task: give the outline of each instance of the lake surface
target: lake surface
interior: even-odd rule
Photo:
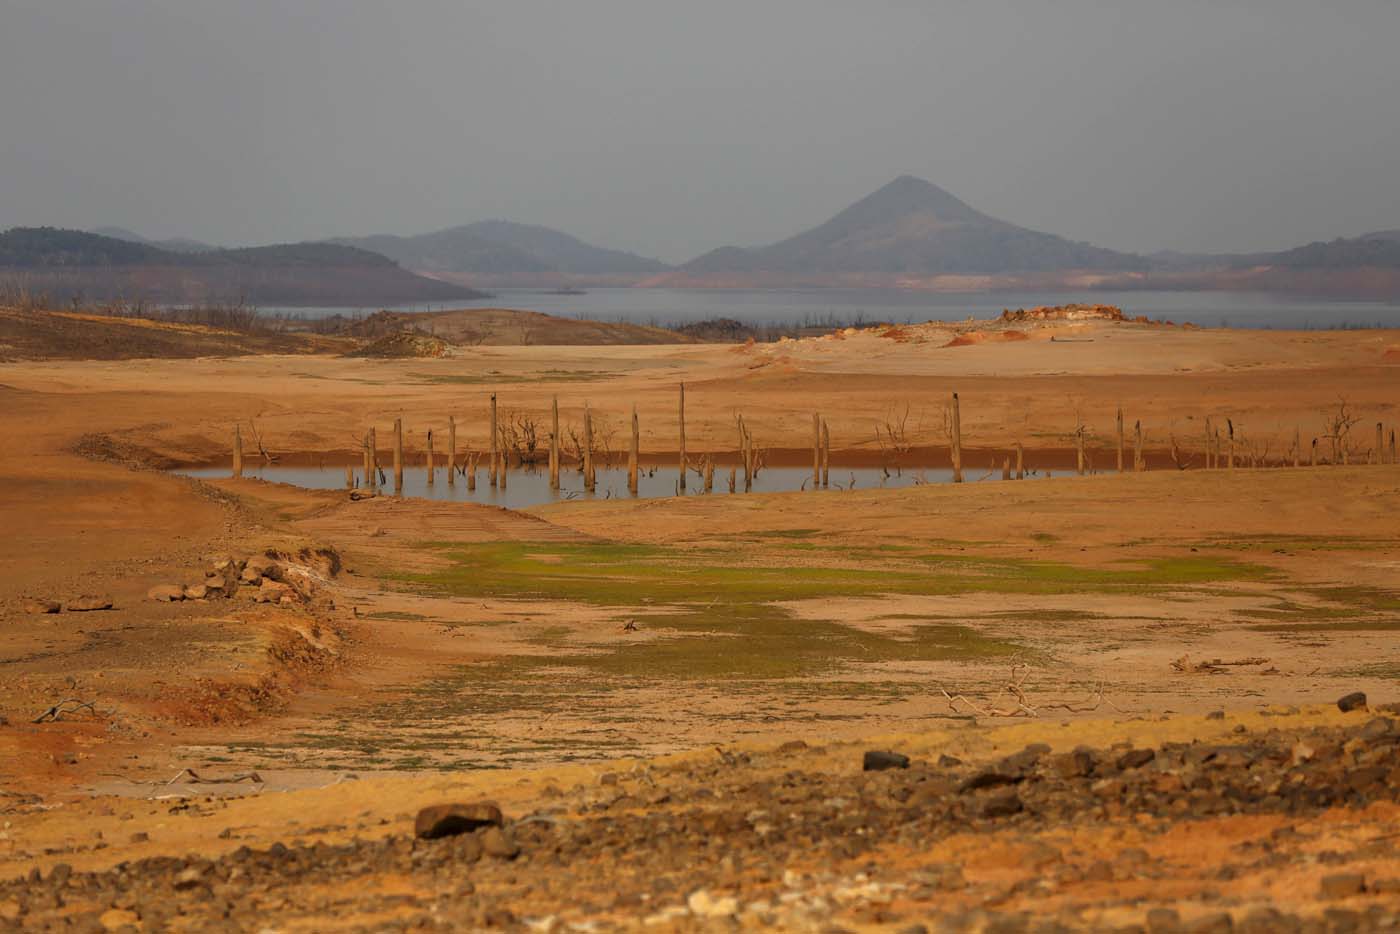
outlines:
[[[878,289],[747,290],[599,288],[580,294],[560,294],[541,289],[498,289],[491,298],[477,301],[397,306],[394,310],[420,311],[467,307],[502,307],[535,310],[559,316],[666,326],[729,317],[750,325],[850,324],[886,321],[896,323],[992,318],[1003,310],[1075,302],[1118,305],[1127,313],[1208,327],[1311,329],[1350,327],[1400,327],[1400,303],[1304,299],[1273,294],[1211,291],[1097,291],[947,293]],[[262,308],[266,312],[318,318],[334,314],[367,315],[377,308]]]
[[[435,484],[428,486],[426,467],[405,468],[403,496],[444,501],[473,502],[519,509],[550,502],[589,499],[629,498],[625,468],[597,468],[597,491],[590,495],[583,490],[582,475],[575,470],[561,472],[561,490],[550,491],[547,470],[512,468],[507,473],[505,489],[491,489],[484,468],[478,468],[476,489],[469,492],[465,478],[459,474],[454,485],[447,482],[445,467],[436,471]],[[882,469],[833,467],[830,471],[831,490],[906,487],[922,483],[951,483],[950,468],[907,469],[887,476]],[[346,489],[344,464],[337,466],[315,467],[272,466],[245,467],[244,476],[313,489]],[[760,470],[753,484],[753,492],[778,492],[811,489],[812,473],[810,467],[767,467]],[[638,499],[676,496],[677,469],[657,467],[640,471]],[[223,478],[231,475],[228,467],[184,469],[176,472],[190,477]],[[729,467],[715,467],[713,495],[728,496]],[[1001,478],[999,472],[989,476],[986,470],[967,468],[964,475],[968,483]],[[693,472],[687,475],[687,495],[703,495],[701,478]],[[743,495],[742,472],[736,479],[737,495]],[[392,494],[392,475],[387,473],[390,485],[382,491]],[[354,473],[363,486],[358,467]]]

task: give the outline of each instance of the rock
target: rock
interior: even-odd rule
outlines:
[[[1337,701],[1338,708],[1343,712],[1348,712],[1359,709],[1365,709],[1367,706],[1367,698],[1364,692],[1357,691],[1346,695]]]
[[[1388,717],[1375,717],[1366,723],[1356,734],[1358,738],[1370,742],[1382,739],[1391,735],[1394,729],[1394,722]]]
[[[738,900],[733,896],[714,897],[707,890],[701,889],[693,892],[687,897],[687,906],[691,913],[699,917],[714,918],[728,917],[738,913]]]
[[[257,603],[271,603],[294,602],[296,598],[296,591],[288,585],[269,579],[263,579],[254,598]]]
[[[27,601],[24,606],[24,611],[29,614],[54,614],[60,612],[62,606],[60,601],[44,598]]]
[[[262,575],[253,568],[249,567],[243,569],[238,577],[241,582],[256,586],[262,582]]]
[[[1145,926],[1148,934],[1177,934],[1181,928],[1180,916],[1176,910],[1163,907],[1150,909],[1145,920]]]
[[[110,597],[93,595],[81,595],[65,603],[64,609],[69,612],[87,612],[107,610],[112,609],[114,603]]]
[[[992,795],[982,802],[979,808],[979,814],[984,818],[995,818],[1009,816],[1020,812],[1024,806],[1016,792],[1011,788]]]
[[[1320,894],[1322,898],[1333,899],[1345,898],[1363,893],[1365,889],[1365,880],[1363,875],[1359,873],[1341,873],[1323,877],[1320,884]]]
[[[1224,710],[1214,710],[1207,713],[1206,718],[1208,720],[1224,720],[1226,715]]]
[[[963,765],[963,760],[947,754],[940,754],[937,764],[941,768],[954,768]]]
[[[1117,767],[1121,770],[1137,769],[1147,764],[1155,759],[1155,750],[1148,748],[1144,749],[1134,749],[1126,751],[1117,761]]]
[[[147,599],[157,602],[173,602],[185,599],[184,588],[179,585],[167,584],[161,584],[152,587],[146,592]]]
[[[201,883],[205,873],[199,868],[195,867],[191,867],[183,870],[177,875],[173,883],[174,888],[181,891],[190,889],[195,887]]]
[[[881,771],[891,769],[908,769],[911,760],[906,756],[898,753],[887,751],[872,751],[864,752],[863,761],[863,771]]]
[[[966,779],[959,788],[959,792],[965,792],[1014,784],[1021,780],[1021,775],[996,768],[988,768],[978,772]]]
[[[205,599],[208,595],[208,588],[203,584],[195,584],[186,586],[183,590],[183,595],[185,599],[192,600],[200,600]]]
[[[124,929],[139,930],[140,917],[131,909],[111,908],[101,914],[98,919],[99,924],[106,930],[115,931]]]
[[[72,875],[72,869],[70,865],[66,863],[57,863],[52,868],[49,875],[48,880],[52,886],[61,887],[66,884]]]
[[[1233,921],[1231,915],[1227,912],[1220,911],[1206,914],[1197,918],[1186,925],[1181,929],[1192,934],[1226,934],[1233,930]]]
[[[415,835],[425,840],[472,832],[487,827],[500,827],[503,823],[503,817],[499,807],[489,801],[469,804],[452,803],[430,806],[420,810],[415,820]]]
[[[1051,766],[1058,775],[1063,778],[1072,778],[1087,777],[1093,773],[1094,761],[1092,753],[1084,748],[1078,748],[1069,753],[1056,756],[1051,760]]]
[[[807,750],[809,748],[807,743],[800,739],[785,742],[776,748],[775,752],[778,754],[791,754]]]
[[[264,555],[260,555],[249,558],[245,565],[244,572],[245,576],[250,570],[263,578],[269,578],[276,581],[282,580],[282,566],[275,560]]]
[[[480,840],[484,854],[493,858],[509,860],[516,858],[520,852],[520,848],[510,833],[499,826],[489,826],[477,834]]]

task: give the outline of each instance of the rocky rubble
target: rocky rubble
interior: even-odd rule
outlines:
[[[257,603],[284,605],[303,604],[313,599],[320,584],[339,570],[339,557],[326,550],[302,549],[296,560],[267,553],[253,555],[247,558],[222,557],[213,561],[201,580],[187,584],[165,583],[152,586],[147,592],[147,599],[157,602],[174,602],[188,600],[203,600],[234,597],[241,589],[246,588],[250,599]]]
[[[102,925],[109,911],[146,928],[243,929],[330,919],[349,929],[382,929],[387,916],[395,929],[434,930],[493,927],[525,930],[712,929],[842,930],[851,926],[900,931],[1061,931],[1103,927],[1104,912],[1116,912],[1113,928],[1134,931],[1382,931],[1400,926],[1400,863],[1387,876],[1347,868],[1373,850],[1310,855],[1304,834],[1285,821],[1272,834],[1220,853],[1213,869],[1221,883],[1252,872],[1280,872],[1324,858],[1329,868],[1303,911],[1239,900],[1209,885],[1188,899],[1166,884],[1172,868],[1141,849],[1121,848],[1111,860],[1082,860],[1062,843],[1094,829],[1131,826],[1148,835],[1238,815],[1279,815],[1296,822],[1335,808],[1357,822],[1367,806],[1400,799],[1400,731],[1392,717],[1357,712],[1351,726],[1244,734],[1236,742],[1065,749],[1036,745],[999,759],[965,764],[952,757],[866,772],[859,758],[839,773],[798,768],[805,750],[725,755],[716,761],[617,775],[594,790],[556,791],[548,807],[512,822],[491,805],[447,805],[427,809],[389,838],[237,850],[217,859],[158,857],[91,874],[60,867],[0,885],[0,919],[35,930]],[[968,835],[1022,841],[1024,878],[973,877],[938,852],[939,841]],[[372,883],[388,878],[413,880],[412,891]]]

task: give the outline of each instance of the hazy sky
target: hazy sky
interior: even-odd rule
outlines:
[[[1247,250],[1278,248],[1400,224],[1400,4],[1392,0],[1148,0],[997,2],[766,0],[491,0],[0,0],[0,225],[126,226],[152,237],[184,235],[238,245],[379,232],[412,233],[493,217],[547,224],[603,244],[679,261],[725,243],[762,244],[808,227],[903,172],[928,178],[987,213],[1031,227],[1120,249]]]

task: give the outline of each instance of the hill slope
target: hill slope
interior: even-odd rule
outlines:
[[[779,284],[855,275],[868,277],[874,282],[889,278],[1060,272],[1075,270],[1141,270],[1148,265],[1142,258],[1031,230],[982,214],[941,188],[911,176],[903,176],[852,205],[819,226],[770,246],[747,249],[726,246],[681,266],[680,279],[737,274],[761,277]]]
[[[562,284],[570,282],[625,280],[654,274],[670,269],[666,264],[623,251],[594,246],[568,234],[545,227],[498,220],[489,220],[424,234],[403,237],[383,234],[351,238],[333,238],[327,242],[374,250],[413,270],[463,281],[520,284]]]
[[[126,228],[115,226],[105,226],[92,229],[91,233],[107,237],[148,245],[175,252],[202,252],[220,249],[217,246],[194,239],[181,237],[158,240],[145,237]]]
[[[118,299],[173,303],[245,301],[264,304],[365,306],[423,301],[469,300],[484,296],[466,287],[413,274],[384,256],[358,248],[326,243],[301,243],[193,253],[168,251],[159,247],[81,231],[50,228],[14,228],[0,235],[0,281],[61,301],[77,295],[90,300]]]

